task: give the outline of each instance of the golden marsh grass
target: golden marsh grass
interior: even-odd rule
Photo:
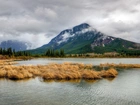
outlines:
[[[140,68],[140,64],[124,64],[120,63],[118,64],[110,63],[106,63],[104,64],[100,64],[100,67],[110,67],[117,68],[115,67],[122,68]]]
[[[25,79],[29,78],[38,77],[36,76],[43,78],[45,80],[55,79],[56,80],[64,80],[81,79],[100,79],[106,77],[116,77],[118,73],[117,72],[115,69],[110,69],[106,71],[102,70],[103,71],[97,71],[93,69],[93,65],[89,64],[75,63],[65,63],[61,64],[51,63],[47,65],[35,65],[37,66],[32,65],[24,66],[26,65],[19,66],[11,65],[11,62],[8,66],[7,63],[5,66],[5,62],[0,62],[1,63],[0,68],[0,78],[6,78],[18,80],[19,79]]]

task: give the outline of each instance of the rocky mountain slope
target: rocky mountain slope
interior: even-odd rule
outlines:
[[[61,32],[47,44],[46,44],[39,48],[32,50],[31,51],[31,52],[36,53],[43,53],[49,48],[56,50],[59,49],[64,49],[65,51],[65,53],[73,53],[71,54],[78,53],[92,53],[90,52],[98,53],[113,52],[113,51],[117,52],[122,51],[128,49],[139,50],[140,48],[140,44],[129,41],[119,38],[112,37],[104,34],[91,27],[89,24],[85,23],[84,23],[82,24],[81,24],[72,28],[73,29],[67,29]]]

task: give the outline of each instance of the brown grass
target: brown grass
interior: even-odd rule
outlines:
[[[100,73],[101,77],[107,78],[111,77],[115,77],[119,74],[118,73],[114,68],[112,68],[106,71],[104,70],[103,69]]]
[[[0,66],[0,78],[6,78],[18,80],[19,79],[23,79],[36,77],[38,76],[46,80],[54,79],[55,80],[64,80],[81,79],[98,79],[106,77],[116,77],[118,73],[117,72],[115,69],[110,69],[106,71],[96,71],[93,69],[93,65],[89,64],[81,64],[65,63],[61,64],[51,63],[47,65],[40,65],[32,66],[34,65],[24,66],[25,65],[21,66],[10,65],[12,64]]]
[[[100,79],[101,77],[100,73],[96,71],[90,70],[84,70],[80,73],[82,74],[82,78],[85,79]]]
[[[104,63],[106,64],[100,64],[100,67],[112,67],[116,68],[114,67],[123,68],[140,68],[140,64],[125,64],[119,63],[121,64],[108,63]]]
[[[17,62],[13,62],[13,60],[0,60],[0,66],[6,65],[10,65],[17,64]]]
[[[0,78],[1,78],[5,77],[6,73],[6,71],[2,69],[0,71]]]

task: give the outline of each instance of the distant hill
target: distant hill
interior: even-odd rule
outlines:
[[[133,42],[129,41],[119,38],[109,36],[102,33],[93,28],[88,24],[87,23],[83,23],[83,24],[78,25],[72,28],[73,29],[68,29],[64,30],[61,32],[47,44],[43,45],[43,46],[33,50],[29,50],[33,53],[36,54],[41,54],[43,53],[49,48],[56,50],[60,49],[64,49],[67,54],[87,53],[91,53],[92,52],[97,53],[114,52],[112,51],[119,52],[125,50],[133,49],[134,50],[140,50],[140,44],[138,43]]]
[[[4,41],[0,43],[0,48],[5,48],[6,49],[10,47],[13,49],[15,49],[15,51],[20,51],[27,50],[30,45],[31,47],[31,44],[26,42],[23,42],[15,40],[6,40],[8,41]]]

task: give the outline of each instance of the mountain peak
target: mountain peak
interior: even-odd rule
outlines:
[[[60,32],[61,33],[57,36],[56,37],[54,40],[51,41],[56,42],[59,44],[64,43],[62,42],[67,42],[70,38],[83,34],[89,32],[94,32],[92,31],[96,32],[96,30],[90,26],[90,25],[86,23],[82,23],[82,24],[76,26],[70,29],[62,30],[64,31]]]
[[[119,52],[126,49],[127,50],[131,49],[138,50],[140,49],[140,44],[132,42],[118,38],[113,37],[106,35],[99,31],[98,31],[90,26],[90,25],[86,23],[82,23],[82,24],[76,26],[70,29],[63,30],[63,31],[54,38],[47,44],[33,51],[37,51],[43,50],[42,52],[46,50],[47,48],[51,48],[55,50],[62,49],[64,49],[66,53],[76,54],[79,53],[79,54],[84,53],[97,53],[114,52]]]
[[[83,31],[81,30],[86,29],[92,26],[90,26],[90,25],[86,23],[81,23],[83,24],[78,25],[74,27],[73,26],[73,30],[74,32],[79,31]]]
[[[86,23],[82,23],[82,24],[76,26],[70,29],[66,29],[61,32],[60,33],[58,36],[63,36],[61,35],[68,34],[72,35],[76,34],[85,33],[91,31],[97,31],[95,29],[90,26],[90,25]]]
[[[85,28],[92,27],[87,23],[83,23],[81,24],[80,24],[74,27],[75,28],[76,27],[80,27]]]
[[[82,24],[76,26],[71,29],[66,29],[62,31],[59,35],[61,35],[66,33],[70,33],[73,34],[71,33],[82,31],[83,29],[87,29],[92,26],[90,26],[90,25],[86,23],[82,23]]]

